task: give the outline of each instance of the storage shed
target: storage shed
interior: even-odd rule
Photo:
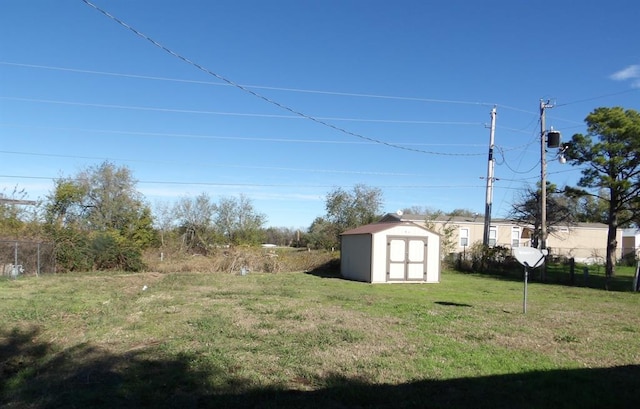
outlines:
[[[412,222],[381,222],[362,226],[342,233],[341,238],[341,263],[340,268],[342,276],[348,279],[373,283],[425,282],[434,283],[440,282],[440,235]]]

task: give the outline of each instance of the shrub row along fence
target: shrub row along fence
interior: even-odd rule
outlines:
[[[53,243],[22,241],[0,241],[0,268],[2,268],[2,276],[16,277],[23,274],[30,275],[38,275],[46,273],[55,273],[56,267],[54,249]]]
[[[554,262],[563,262],[573,258],[577,263],[591,265],[604,265],[606,260],[606,248],[573,248],[549,247],[549,259]],[[495,261],[504,261],[505,257],[514,255],[511,247],[496,246],[487,252],[482,253],[482,247],[478,247],[478,251],[473,248],[467,249],[458,253],[454,253],[455,260],[464,260],[471,261],[487,256]],[[624,262],[634,266],[640,255],[640,250],[635,248],[617,248],[615,254],[616,263]]]

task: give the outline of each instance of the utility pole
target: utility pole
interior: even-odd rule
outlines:
[[[552,126],[550,131],[546,131],[546,125],[545,110],[554,106],[548,100],[545,104],[544,100],[540,100],[541,148],[541,177],[540,210],[540,227],[539,248],[544,256],[548,255],[547,244],[547,196],[546,175],[547,171],[546,148],[558,148],[560,144],[561,135],[559,131],[554,131]],[[541,278],[544,282],[546,274],[546,265],[543,264],[541,268]],[[563,148],[560,152],[560,162],[563,163],[564,158],[563,153],[566,148]]]
[[[541,131],[540,135],[541,143],[541,186],[540,209],[540,220],[541,224],[540,228],[539,247],[540,251],[546,249],[547,227],[547,203],[546,180],[546,169],[547,165],[546,160],[546,126],[545,109],[554,107],[549,100],[545,103],[541,98],[540,103],[540,117]]]
[[[560,145],[561,133],[552,129],[548,131],[546,129],[546,123],[545,110],[554,106],[548,100],[545,104],[544,100],[540,100],[540,121],[541,129],[540,136],[541,142],[540,146],[541,152],[541,177],[540,212],[540,220],[541,224],[540,229],[539,250],[547,250],[546,242],[547,238],[547,196],[546,175],[547,171],[546,148],[558,148]],[[564,150],[560,151],[560,163],[564,159],[563,154]]]
[[[487,180],[486,185],[486,195],[485,208],[484,225],[483,244],[486,248],[489,244],[489,242],[491,219],[491,215],[493,196],[494,168],[495,163],[493,157],[496,115],[496,108],[495,105],[490,113],[491,118],[490,133],[490,138],[488,158]]]

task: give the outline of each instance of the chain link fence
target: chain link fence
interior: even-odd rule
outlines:
[[[20,275],[37,275],[49,273],[55,273],[56,267],[54,249],[53,243],[24,241],[14,241],[0,240],[0,266],[3,276],[16,277]]]

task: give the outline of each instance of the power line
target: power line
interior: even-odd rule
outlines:
[[[307,169],[284,167],[275,167],[225,164],[201,163],[188,162],[190,163],[171,161],[157,161],[121,158],[110,158],[90,156],[71,155],[65,154],[39,153],[0,150],[0,154],[5,154],[29,156],[74,159],[99,160],[108,160],[120,162],[129,162],[146,163],[167,165],[168,164],[181,166],[188,165],[196,165],[199,167],[210,167],[221,168],[270,170],[292,172],[324,173],[343,174],[373,175],[382,176],[400,176],[427,177],[427,175],[409,173],[393,172],[365,171],[349,171],[333,169]]]
[[[79,132],[98,133],[121,135],[129,135],[145,137],[158,137],[213,140],[255,141],[260,142],[292,143],[329,144],[366,144],[373,145],[373,142],[357,141],[306,139],[277,138],[269,137],[226,136],[218,135],[210,135],[179,133],[146,132],[126,130],[116,130],[62,127],[40,126],[18,124],[10,124],[0,122],[0,127],[5,127],[22,128]],[[404,142],[399,143],[403,145],[428,146],[443,146],[466,147],[484,147],[487,145],[481,144],[426,143]]]
[[[133,33],[138,36],[146,40],[167,53],[173,56],[205,73],[218,79],[243,91],[272,105],[296,115],[337,131],[354,137],[370,141],[379,144],[402,150],[425,154],[447,156],[473,156],[465,154],[456,154],[428,151],[398,145],[362,135],[345,129],[332,124],[324,120],[306,114],[258,93],[215,72],[210,70],[203,66],[174,51],[166,46],[160,43],[104,10],[87,0],[81,0],[86,4]]]
[[[499,106],[500,108],[537,116],[538,112],[493,102],[472,101],[441,98],[432,98],[362,93],[320,90],[298,88],[248,84],[239,84],[246,88],[325,95],[378,99],[399,100],[432,103],[490,106]],[[0,61],[0,65],[52,70],[59,71],[128,78],[194,84],[217,86],[234,86],[229,83],[156,76],[84,69],[34,64],[21,63],[6,61]],[[627,90],[590,97],[555,105],[559,107],[625,94],[638,91],[640,88],[633,88]],[[567,122],[583,123],[561,118],[555,118]],[[501,128],[516,131],[522,131],[517,129],[501,127]]]
[[[524,157],[524,153],[528,147],[532,145],[538,141],[536,137],[536,131],[534,131],[533,135],[528,143],[520,147],[524,151],[519,155],[518,166],[519,168],[522,163]],[[498,147],[498,151],[502,159],[502,163],[510,170],[515,173],[520,173],[522,171],[517,171],[512,168],[507,161],[505,155],[505,149]],[[499,206],[501,209],[506,201],[506,192],[504,192]],[[508,186],[504,189],[513,189],[512,184],[515,180],[503,179],[508,181]],[[536,116],[536,120],[530,122],[528,126],[530,126],[534,123],[539,124],[540,118],[537,114]],[[528,169],[527,173],[531,171],[533,168],[529,170]],[[537,164],[534,166],[537,167]]]
[[[475,105],[485,106],[492,105],[500,105],[501,108],[533,115],[538,115],[535,112],[506,105],[472,101],[444,99],[400,96],[317,90],[283,87],[256,85],[241,85],[248,88],[326,95],[411,101],[433,103],[441,103]],[[134,74],[120,73],[72,68],[0,61],[0,65],[6,65],[81,73],[139,79],[200,84],[216,86],[232,86],[228,83],[194,80]],[[368,122],[416,124],[449,125],[479,125],[475,122],[449,121],[388,120],[383,120],[352,118],[316,117],[322,120]],[[602,95],[557,105],[561,106],[608,97],[635,91],[635,89],[620,92]],[[201,111],[176,110],[172,112],[209,113],[223,115],[246,115],[242,113],[224,113]],[[584,126],[582,122],[562,118],[554,116],[555,120],[577,124],[572,127],[562,127],[568,129]],[[519,129],[497,125],[498,129],[527,133],[523,128]],[[251,116],[258,116],[261,114],[245,114]],[[413,144],[398,144],[394,144],[405,146]]]
[[[497,104],[472,101],[416,97],[385,95],[365,93],[360,93],[333,91],[305,89],[286,87],[240,84],[241,86],[246,88],[270,90],[314,94],[379,99],[400,100],[433,103],[454,104],[492,106]],[[208,85],[217,86],[233,86],[228,83],[174,78],[122,73],[71,68],[40,65],[19,63],[0,61],[1,65],[9,65],[23,67],[44,69],[109,76],[140,79]],[[516,108],[508,107],[506,108],[523,112],[529,112]]]
[[[189,185],[197,186],[228,187],[267,187],[304,188],[335,188],[336,184],[328,185],[298,184],[241,183],[205,182],[186,181],[169,181],[147,180],[137,180],[136,184]],[[378,185],[373,187],[388,189],[452,189],[475,188],[482,188],[485,186],[479,185],[395,185]],[[80,180],[73,178],[38,176],[10,175],[0,174],[0,178],[22,179],[51,180],[53,181],[61,179]]]
[[[515,182],[519,182],[528,183],[527,181],[532,180],[536,180],[534,181],[538,182],[540,178],[539,175],[535,175],[537,176],[525,177],[516,179],[504,178],[499,178],[499,180]],[[573,169],[562,170],[560,171],[548,172],[548,175],[552,175],[556,174],[567,173],[571,172],[580,171],[582,169],[576,168],[571,168]]]
[[[598,95],[600,96],[590,97],[561,104],[556,104],[555,107],[559,107],[576,104],[609,97],[638,91],[640,88],[632,88],[626,90],[613,93]]]
[[[538,115],[538,112],[519,108],[504,104],[475,101],[434,98],[400,96],[364,93],[319,90],[285,87],[245,84],[240,84],[242,87],[256,89],[327,95],[364,98],[413,101],[418,102],[450,104],[475,105],[482,106],[500,106],[500,108],[533,115]],[[216,86],[234,86],[228,83],[186,79],[114,72],[34,64],[21,63],[5,61],[0,61],[0,65],[4,65],[79,73],[137,79],[198,84]],[[555,105],[559,107],[625,94],[638,91],[640,88],[633,88],[627,90],[590,97]],[[577,126],[583,125],[581,122],[555,117],[557,121],[572,122],[578,124]],[[522,132],[521,130],[499,126],[498,128]]]
[[[18,97],[0,96],[1,99],[16,101],[67,105],[91,107],[115,109],[134,110],[164,112],[213,115],[251,117],[273,118],[288,119],[300,119],[299,116],[288,115],[266,114],[199,110],[137,106],[91,103],[43,99],[26,98]],[[411,124],[450,125],[482,125],[481,123],[469,122],[440,121],[402,120],[380,119],[350,118],[331,117],[315,117],[320,120],[360,122],[385,123]]]
[[[519,174],[526,174],[531,172],[539,166],[540,161],[536,162],[531,168],[525,171],[520,171],[515,169],[510,166],[506,160],[504,153],[504,150],[498,146],[498,150],[503,160],[500,164],[503,164],[510,170],[514,173]],[[527,145],[525,146],[530,146],[531,144],[531,143]]]

